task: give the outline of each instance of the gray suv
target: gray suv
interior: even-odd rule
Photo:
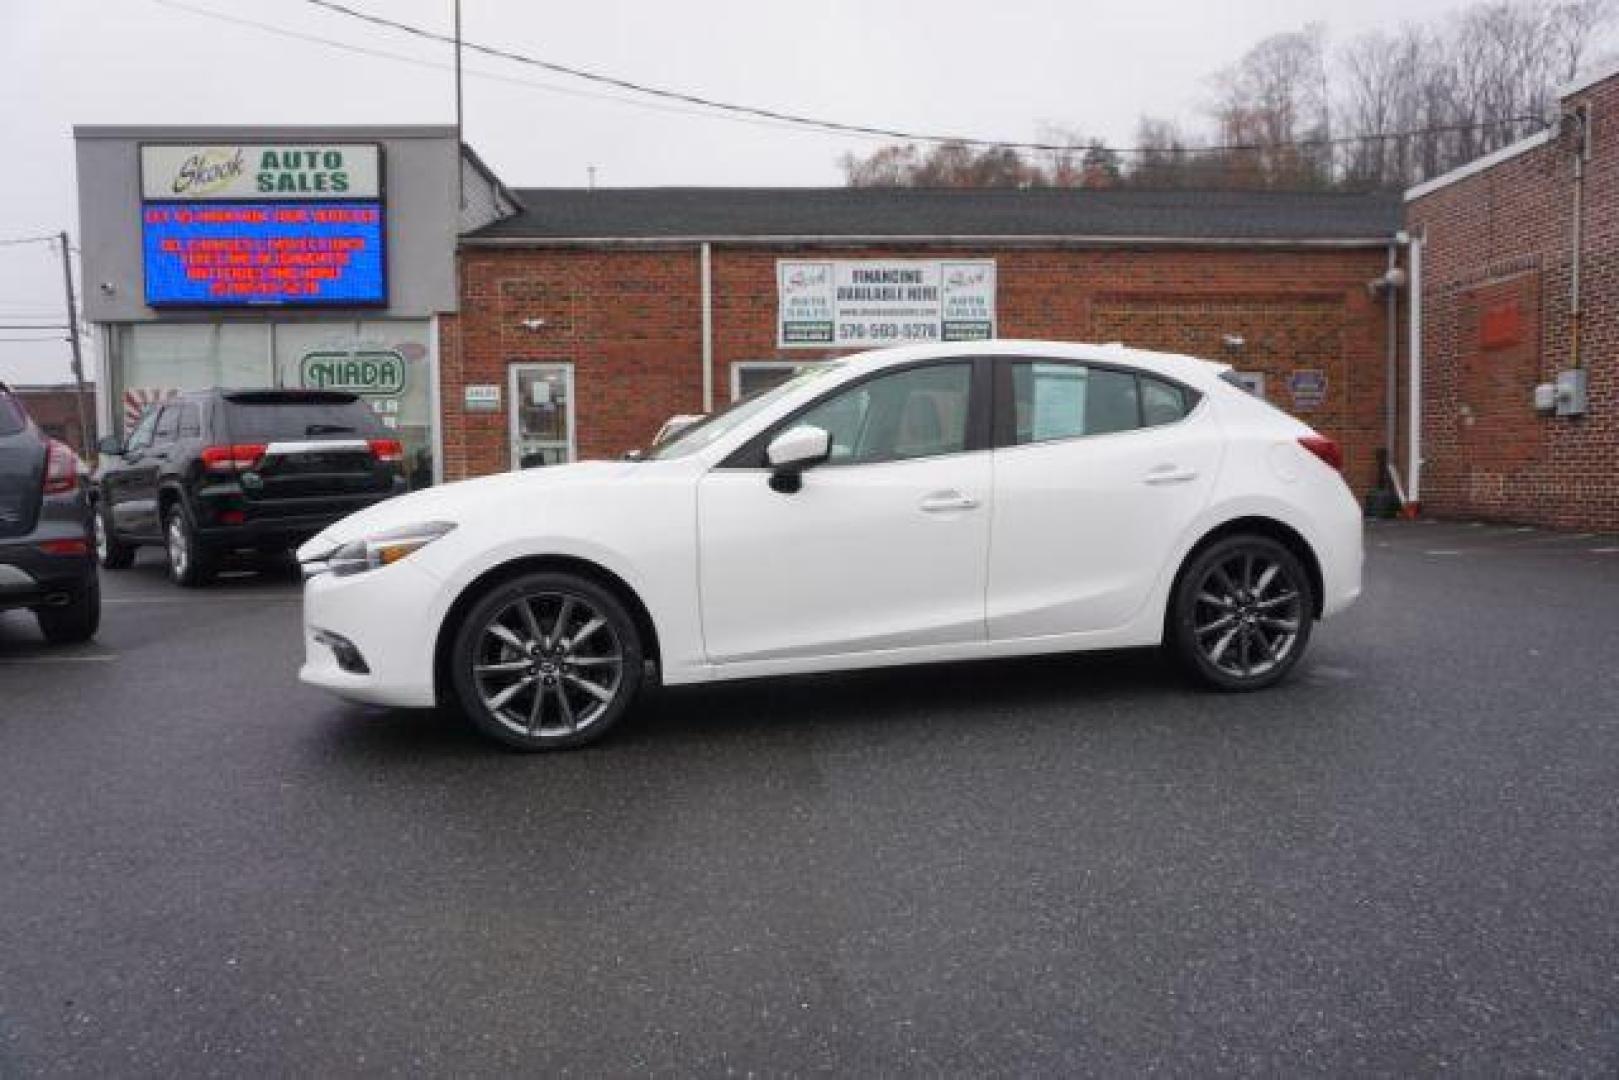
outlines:
[[[81,642],[93,637],[99,627],[101,602],[93,544],[92,517],[79,459],[70,447],[46,436],[33,424],[18,398],[0,382],[0,611],[19,608],[32,609],[47,640],[59,643]]]

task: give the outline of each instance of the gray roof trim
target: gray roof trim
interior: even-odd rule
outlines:
[[[1457,182],[1479,174],[1553,140],[1558,135],[1558,129],[1554,126],[1542,130],[1406,190],[1403,197],[1405,202],[1415,201]]]
[[[883,235],[705,235],[658,237],[531,237],[463,235],[459,242],[466,247],[564,248],[571,247],[610,248],[660,248],[697,246],[706,243],[725,246],[770,247],[825,247],[878,246],[1040,248],[1067,247],[1207,247],[1367,249],[1384,249],[1397,240],[1394,232],[1385,237],[1289,238],[1032,235],[1007,234],[926,236],[911,234]]]
[[[250,139],[272,142],[287,142],[307,140],[330,140],[373,141],[381,139],[430,139],[455,138],[456,128],[446,125],[79,125],[72,128],[74,139],[135,139],[155,141],[225,140]]]

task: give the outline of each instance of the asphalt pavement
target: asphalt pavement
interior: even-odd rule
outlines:
[[[0,1075],[950,1073],[1035,1074],[1612,1074],[1619,1069],[1619,539],[1447,523],[1372,526],[1365,598],[1320,629],[1293,680],[1261,695],[1221,696],[1190,690],[1154,654],[1120,653],[805,678],[665,692],[595,749],[532,757],[502,751],[444,715],[358,708],[299,685],[298,588],[284,568],[187,593],[165,583],[157,551],[104,580],[108,606],[98,642],[50,650],[24,614],[0,615]]]

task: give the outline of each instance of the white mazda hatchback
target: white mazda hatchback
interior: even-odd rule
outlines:
[[[638,459],[513,472],[420,491],[351,515],[304,545],[306,681],[359,701],[401,706],[454,702],[481,731],[520,749],[570,748],[601,737],[628,711],[642,687],[892,665],[1164,644],[1196,679],[1219,690],[1254,690],[1277,682],[1300,660],[1314,623],[1348,606],[1361,591],[1362,523],[1332,442],[1224,379],[1224,365],[1113,346],[993,341],[872,351],[822,365],[694,424]]]

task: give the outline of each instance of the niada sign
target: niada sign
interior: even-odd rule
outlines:
[[[839,347],[981,340],[995,336],[996,265],[993,260],[936,261],[920,260],[867,260],[803,261],[778,260],[778,345],[782,347]]]
[[[406,383],[405,360],[399,352],[391,350],[359,350],[355,351],[318,351],[305,354],[300,365],[300,381],[304,388],[339,390],[374,396],[390,396],[402,393]]]
[[[140,147],[143,198],[150,201],[323,199],[378,199],[381,188],[380,149],[376,144],[263,144],[201,145],[147,144]]]

